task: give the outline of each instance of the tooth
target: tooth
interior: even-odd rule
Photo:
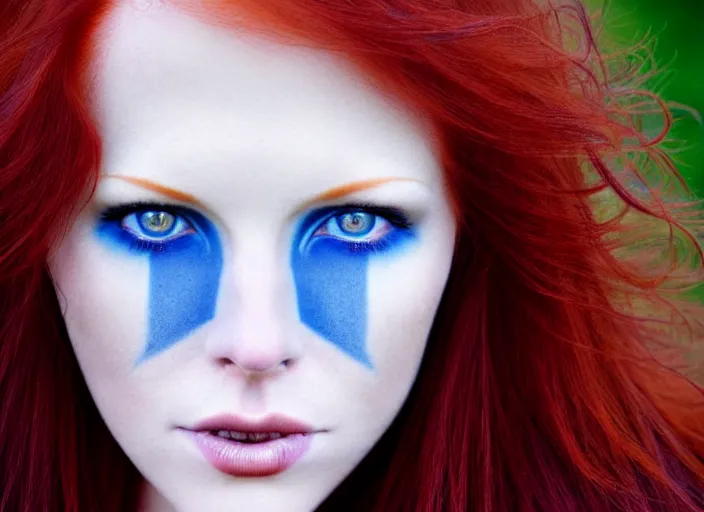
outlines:
[[[269,435],[272,440],[278,439],[282,436],[281,435],[280,433],[273,433]]]
[[[231,431],[230,434],[231,439],[238,441],[242,441],[247,440],[247,434],[233,431]]]
[[[224,430],[220,430],[217,434],[219,437],[226,438],[230,438],[230,434],[229,432]]]

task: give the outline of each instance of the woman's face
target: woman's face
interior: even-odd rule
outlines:
[[[90,99],[103,145],[102,176],[90,204],[82,212],[50,262],[71,341],[90,390],[109,429],[147,481],[147,509],[210,512],[240,510],[306,512],[314,509],[360,462],[392,422],[413,384],[450,268],[455,227],[446,196],[436,152],[424,123],[368,85],[351,67],[321,51],[277,44],[198,21],[171,7],[137,8],[125,2],[117,7],[98,30]]]

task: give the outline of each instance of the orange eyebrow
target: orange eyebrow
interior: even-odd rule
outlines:
[[[315,203],[337,199],[349,195],[353,193],[372,188],[391,182],[401,181],[414,182],[419,181],[411,178],[391,178],[379,178],[353,182],[335,187],[318,194],[304,203],[303,208],[308,207]],[[203,205],[200,201],[192,195],[151,181],[144,178],[126,176],[106,175],[105,177],[117,179],[153,191],[180,201],[197,205]]]
[[[196,205],[201,205],[202,203],[192,195],[163,185],[151,181],[143,178],[124,176],[106,175],[105,177],[117,179],[158,193],[179,201],[189,203]]]
[[[334,200],[360,191],[376,187],[390,182],[401,181],[409,181],[416,182],[419,181],[411,178],[395,178],[379,178],[353,182],[332,188],[317,195],[304,203],[304,207],[318,202]]]

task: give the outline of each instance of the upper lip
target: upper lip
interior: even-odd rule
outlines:
[[[208,418],[196,424],[187,430],[206,432],[219,431],[221,430],[248,433],[279,433],[288,435],[293,434],[305,434],[314,432],[314,428],[306,424],[282,415],[273,415],[257,420],[252,420],[232,415],[225,414]]]

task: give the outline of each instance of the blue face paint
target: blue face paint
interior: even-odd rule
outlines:
[[[291,262],[296,288],[300,320],[319,335],[335,345],[346,354],[370,369],[373,365],[366,348],[368,268],[370,261],[376,257],[394,252],[415,238],[415,233],[410,227],[403,214],[393,209],[369,207],[333,207],[314,211],[302,220],[294,237],[291,256]]]
[[[127,205],[110,209],[104,213],[96,231],[100,239],[113,246],[133,253],[148,260],[150,277],[149,282],[148,327],[147,344],[138,362],[148,359],[183,339],[214,317],[223,262],[221,245],[216,228],[204,217],[189,209],[156,205]]]
[[[416,238],[404,214],[393,208],[340,206],[315,210],[305,217],[298,227],[292,244],[291,263],[297,294],[299,315],[302,322],[351,357],[369,368],[374,367],[366,348],[368,265],[373,258],[392,254]],[[216,229],[205,217],[189,209],[162,205],[137,204],[116,207],[105,211],[95,232],[101,240],[117,248],[147,259],[150,273],[148,314],[149,320],[147,345],[138,362],[144,361],[177,343],[214,317],[223,262],[221,243]]]

